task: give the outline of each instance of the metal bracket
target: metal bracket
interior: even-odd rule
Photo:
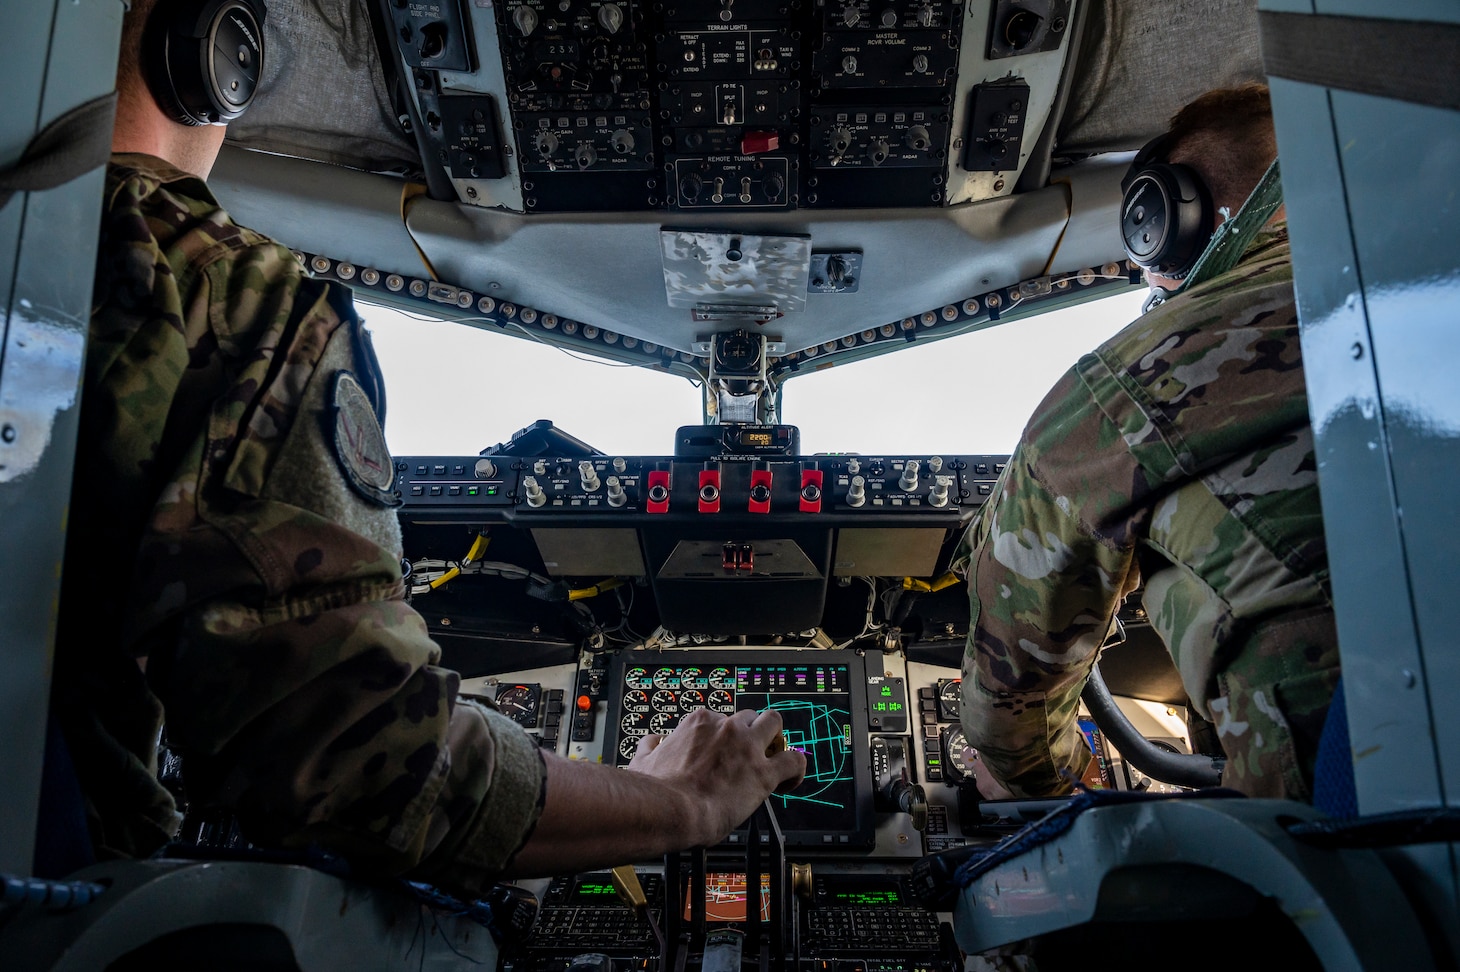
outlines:
[[[863,255],[860,251],[830,251],[811,254],[808,292],[825,294],[857,292],[860,283]]]

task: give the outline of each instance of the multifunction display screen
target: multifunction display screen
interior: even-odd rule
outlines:
[[[682,652],[672,661],[659,652],[652,659],[631,651],[615,667],[616,687],[608,715],[613,719],[614,762],[622,767],[632,759],[643,736],[669,734],[688,713],[703,707],[727,715],[741,710],[776,710],[781,716],[786,745],[806,755],[806,778],[794,791],[771,797],[778,824],[790,844],[844,846],[861,840],[866,775],[858,751],[865,747],[865,680],[859,665],[839,659],[834,661],[744,661],[718,656],[709,662],[686,661]]]

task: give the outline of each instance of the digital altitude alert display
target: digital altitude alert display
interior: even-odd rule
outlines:
[[[768,432],[757,431],[753,432],[746,431],[741,433],[740,440],[742,445],[758,447],[769,447],[773,445],[774,441],[772,435]]]

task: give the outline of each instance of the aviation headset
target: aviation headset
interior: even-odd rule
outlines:
[[[1200,176],[1190,167],[1166,161],[1171,139],[1168,133],[1150,141],[1139,151],[1122,183],[1121,230],[1126,253],[1135,265],[1169,278],[1182,279],[1192,270],[1215,230],[1215,212],[1209,191]]]
[[[142,62],[149,89],[165,113],[182,124],[197,126],[226,123],[240,116],[252,102],[261,80],[264,54],[263,23],[267,9],[261,0],[161,0],[150,13],[142,39]]]

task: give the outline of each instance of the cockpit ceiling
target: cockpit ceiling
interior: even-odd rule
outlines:
[[[674,4],[613,0],[443,0],[410,4],[374,1],[281,0],[269,6],[264,87],[252,109],[233,125],[212,182],[235,217],[304,251],[389,274],[424,276],[423,254],[442,281],[685,352],[709,333],[774,311],[762,331],[789,351],[821,345],[1031,279],[1106,267],[1122,258],[1115,218],[1124,155],[1158,132],[1175,109],[1205,90],[1262,76],[1254,2],[1051,0],[687,0]],[[674,301],[675,270],[665,264],[664,232],[695,232],[737,250],[808,254],[814,267],[776,267],[778,277],[805,279],[808,292],[782,300],[785,280],[759,294],[751,272],[726,317]],[[856,263],[855,286],[825,286],[826,260],[837,255]],[[427,183],[429,194],[402,204],[406,181]]]

